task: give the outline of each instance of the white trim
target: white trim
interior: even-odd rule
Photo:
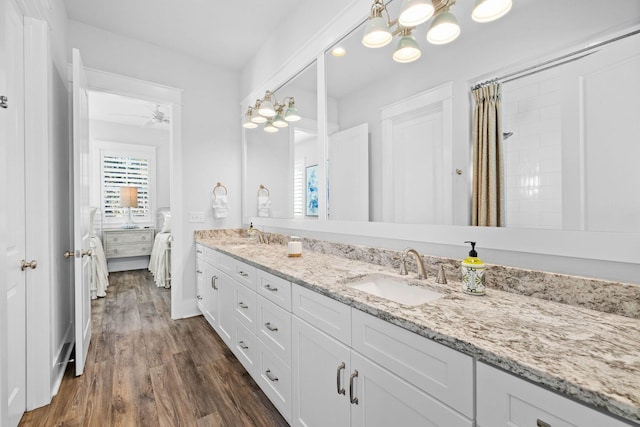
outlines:
[[[50,171],[49,114],[49,80],[50,60],[48,46],[48,27],[46,22],[25,16],[24,22],[25,96],[25,166],[26,231],[26,258],[38,260],[38,268],[26,274],[27,326],[26,332],[27,344],[27,410],[31,410],[49,403],[51,399],[50,389],[51,385],[51,289],[53,276],[52,261],[54,256],[50,231],[55,225],[51,223],[50,176],[45,171]]]
[[[66,331],[58,349],[56,350],[54,358],[52,359],[51,372],[51,385],[50,396],[52,397],[57,394],[65,373],[67,365],[71,357],[71,353],[73,349],[74,333],[73,323],[69,322]]]

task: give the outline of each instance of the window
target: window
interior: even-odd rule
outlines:
[[[100,203],[102,207],[104,223],[119,223],[124,221],[127,215],[127,208],[120,207],[120,188],[124,186],[132,186],[138,188],[138,208],[131,208],[131,212],[134,222],[143,223],[152,222],[154,209],[155,183],[155,147],[100,142],[99,146],[100,158]]]

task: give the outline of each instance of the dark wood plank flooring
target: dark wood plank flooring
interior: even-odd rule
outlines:
[[[174,321],[170,316],[170,290],[156,287],[149,273],[143,270],[111,273],[106,297],[92,301],[92,338],[84,375],[74,377],[75,365],[69,364],[59,391],[50,405],[25,413],[19,426],[266,426],[288,426],[286,422],[202,316]]]

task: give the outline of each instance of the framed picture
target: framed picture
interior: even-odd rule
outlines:
[[[318,188],[317,165],[307,166],[306,169],[306,216],[318,216]]]

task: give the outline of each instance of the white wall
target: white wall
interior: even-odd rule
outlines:
[[[182,277],[173,276],[173,286],[182,287],[182,301],[173,301],[180,308],[177,313],[178,317],[196,314],[195,295],[195,250],[191,243],[194,229],[235,228],[240,226],[240,208],[241,204],[240,177],[241,128],[238,107],[240,74],[231,70],[206,64],[196,59],[150,44],[118,35],[74,21],[69,21],[69,37],[70,45],[80,50],[86,67],[92,68],[182,89],[182,152],[183,186],[181,194],[177,195],[185,212],[194,211],[205,211],[205,223],[173,225],[183,227],[186,253],[174,254],[173,261],[181,264]],[[223,221],[214,221],[210,203],[211,192],[217,181],[223,183],[229,190],[230,215]]]

